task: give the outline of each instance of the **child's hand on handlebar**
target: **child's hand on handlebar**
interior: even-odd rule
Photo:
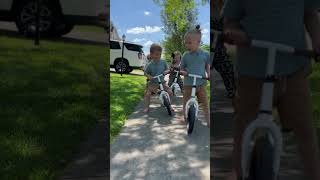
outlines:
[[[188,74],[188,72],[186,71],[180,70],[180,74],[184,76],[187,76]]]
[[[235,45],[240,46],[245,46],[249,43],[249,39],[248,36],[243,30],[239,29],[225,29],[223,33],[223,38],[226,43]]]
[[[170,73],[170,70],[167,70],[163,72],[163,75],[166,75]]]

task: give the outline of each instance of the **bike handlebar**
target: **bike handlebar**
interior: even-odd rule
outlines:
[[[161,75],[154,76],[151,78],[155,79],[159,77],[161,77],[165,75],[163,74],[159,74]]]
[[[286,53],[291,54],[298,56],[302,56],[312,58],[314,58],[316,62],[319,62],[320,60],[320,54],[312,50],[304,49],[299,49],[288,45],[277,43],[272,42],[268,41],[259,40],[249,39],[249,40],[240,46],[245,47],[256,47],[270,49],[274,49],[274,50]],[[234,42],[229,40],[228,43],[234,45]],[[223,37],[226,39],[228,39],[228,37],[224,35]]]
[[[190,77],[202,79],[209,80],[209,78],[207,77],[194,74],[188,74],[186,75]]]

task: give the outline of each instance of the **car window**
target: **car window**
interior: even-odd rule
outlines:
[[[128,50],[135,51],[142,53],[143,53],[142,48],[141,50],[141,46],[133,44],[129,44],[125,43],[125,45]]]
[[[110,48],[113,49],[121,49],[119,42],[111,41],[110,42]]]

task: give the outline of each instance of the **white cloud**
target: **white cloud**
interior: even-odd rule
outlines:
[[[202,41],[206,44],[208,44],[210,40],[210,38],[208,34],[203,34],[202,37]]]
[[[149,40],[145,43],[144,44],[143,46],[147,48],[148,47],[150,47],[153,43],[154,42]]]
[[[210,24],[210,22],[208,22],[203,25],[204,26],[209,26]]]
[[[136,38],[132,41],[135,42],[142,42],[147,40],[144,38]]]
[[[202,30],[203,35],[204,34],[208,34],[209,32],[209,30],[205,28],[205,29]]]
[[[147,11],[144,11],[144,15],[148,16],[152,13],[151,12]]]
[[[154,42],[150,40],[146,41],[143,45],[143,50],[146,55],[149,54],[150,48],[150,47]]]
[[[126,33],[131,34],[138,34],[149,33],[153,33],[160,32],[162,27],[156,26],[150,27],[152,26],[146,26],[144,27],[135,27],[127,30]]]

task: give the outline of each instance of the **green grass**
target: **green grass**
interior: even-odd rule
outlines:
[[[314,115],[315,125],[319,130],[320,128],[320,64],[317,63],[316,65],[315,63],[313,64],[312,73],[310,77],[310,82],[312,94],[313,112]]]
[[[82,25],[78,25],[80,26],[75,26],[73,30],[75,31],[82,32],[88,32],[101,33],[105,33],[105,32],[104,28],[96,26],[90,26]]]
[[[88,46],[55,42],[41,41],[41,46],[37,48],[33,46],[33,41],[25,39],[19,39],[0,36],[0,89],[0,115],[1,119],[0,132],[0,180],[51,180],[56,178],[70,160],[72,153],[78,150],[79,143],[84,140],[97,121],[102,118],[106,102],[106,84],[105,69],[107,56],[106,49],[102,47]]]
[[[112,73],[110,79],[110,96],[111,100],[110,113],[111,111],[110,118],[110,132],[111,142],[118,133],[119,133],[124,124],[127,117],[129,115],[133,112],[136,106],[143,98],[144,91],[146,86],[146,79],[144,76],[126,75],[120,76],[122,75]]]

